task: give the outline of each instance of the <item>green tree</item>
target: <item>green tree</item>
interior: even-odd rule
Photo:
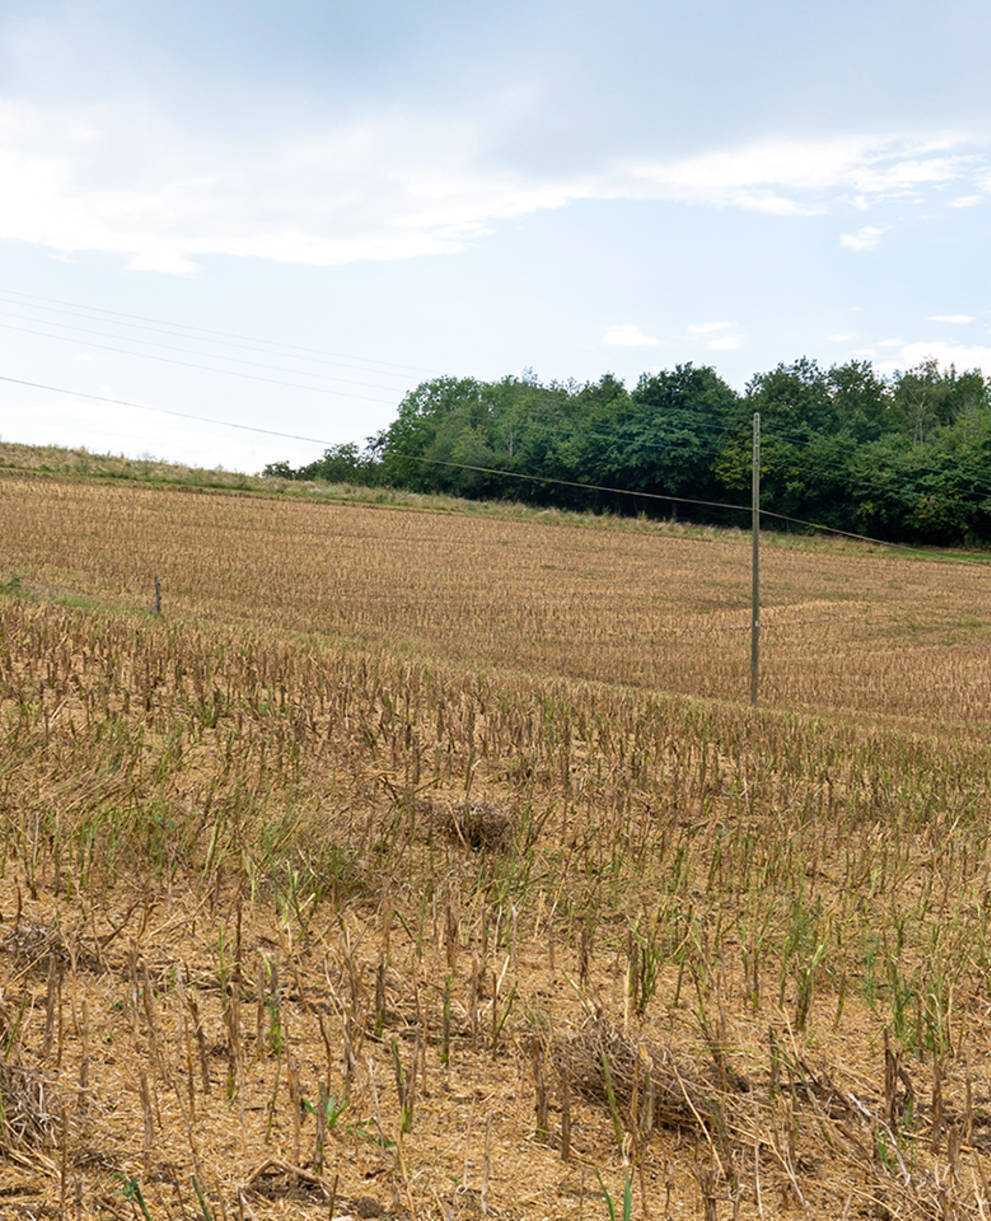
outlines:
[[[833,406],[833,431],[849,437],[856,443],[874,440],[893,427],[893,408],[891,392],[887,383],[879,377],[868,361],[853,360],[844,364],[833,365],[826,375],[827,387]]]
[[[439,465],[445,461],[453,461],[452,452],[461,431],[472,427],[484,429],[489,410],[486,384],[471,378],[440,377],[422,383],[403,397],[395,420],[372,443],[380,459],[383,477],[386,482],[423,491],[436,489],[455,490],[452,469]]]
[[[621,487],[693,499],[712,499],[716,486],[711,468],[728,431],[738,415],[739,398],[711,367],[687,364],[656,373],[642,375],[629,398],[629,405],[607,419],[598,415],[596,425],[609,440],[596,443],[595,455],[604,479]],[[690,506],[681,511],[700,517]]]
[[[989,385],[980,372],[975,370],[958,375],[953,365],[942,369],[933,357],[907,371],[897,373],[893,380],[893,400],[894,418],[901,430],[916,444],[925,443],[936,429],[954,422],[958,416],[969,408],[989,404]]]

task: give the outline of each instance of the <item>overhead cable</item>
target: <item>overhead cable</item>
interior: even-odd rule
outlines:
[[[322,376],[305,370],[293,369],[236,356],[206,352],[166,343],[156,339],[146,339],[137,336],[125,338],[127,342],[142,344],[173,352],[216,359],[260,369],[266,369],[310,377]],[[95,347],[101,347],[87,340],[79,341],[70,336],[32,330],[16,324],[25,320],[13,314],[14,322],[0,320],[0,326],[66,342],[76,342]],[[118,339],[116,335],[70,324],[51,322],[45,319],[29,319],[28,321],[63,330],[104,339]],[[401,393],[398,387],[357,380],[332,374],[330,380],[341,383],[386,391],[395,394]],[[113,347],[108,350],[140,358],[160,359],[153,354]],[[192,367],[207,369],[213,372],[230,373],[234,371],[198,364]],[[11,319],[11,315],[3,314],[0,318]]]
[[[587,483],[419,456],[403,455],[404,459],[430,465],[494,475],[507,478],[668,503],[682,504],[752,513],[752,506]],[[126,400],[80,392],[37,382],[0,375],[0,381],[113,405],[151,411],[182,419],[329,447],[337,443],[323,439],[241,423],[210,418]],[[939,558],[920,548],[846,530],[762,508],[760,516],[886,548],[892,548],[928,558]],[[984,564],[982,559],[952,556],[955,562]]]
[[[198,333],[224,339],[241,341],[255,348],[260,344],[308,354],[319,359],[335,358],[346,361],[354,361],[375,366],[383,366],[405,371],[437,374],[438,370],[420,366],[380,360],[376,358],[337,353],[326,350],[301,346],[217,329],[207,328],[89,305],[44,297],[0,286],[0,295],[41,303],[37,308],[61,307],[55,312],[82,311],[86,314],[106,315],[112,318],[145,323],[172,328],[176,331]]]
[[[97,349],[111,351],[176,366],[196,369],[257,382],[321,394],[348,398],[390,406],[394,406],[394,400],[380,399],[365,395],[342,391],[335,391],[325,387],[316,386],[230,370],[226,370],[194,362],[156,355],[152,353],[136,353],[110,345],[88,342],[87,346]],[[0,322],[0,328],[41,336],[63,342],[77,343],[80,341],[64,336],[60,336]],[[61,391],[70,394],[75,393],[71,391]]]

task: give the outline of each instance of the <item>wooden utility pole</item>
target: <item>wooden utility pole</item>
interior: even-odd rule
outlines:
[[[756,412],[753,418],[752,512],[752,593],[750,703],[755,708],[758,702],[759,649],[759,622],[760,600],[759,573],[760,482],[760,415]]]

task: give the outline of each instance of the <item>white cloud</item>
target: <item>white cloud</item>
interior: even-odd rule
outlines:
[[[942,367],[955,366],[959,372],[978,368],[991,375],[991,345],[965,345],[942,341],[929,342],[921,341],[904,345],[899,352],[901,368],[911,368],[931,358],[936,360]]]
[[[851,179],[859,193],[870,195],[905,195],[926,184],[944,184],[957,180],[976,165],[976,159],[968,154],[945,157],[911,157],[884,164],[878,158],[871,164],[857,166],[853,170]]]
[[[903,346],[904,342],[901,338],[890,338],[876,341],[876,346],[880,348],[895,348]]]
[[[729,351],[736,350],[742,347],[744,342],[743,336],[735,329],[739,324],[735,321],[722,320],[687,325],[686,329],[689,335],[705,338],[705,346],[708,351]]]
[[[709,350],[716,351],[725,351],[736,350],[742,347],[744,342],[743,338],[740,334],[734,333],[722,335],[709,341],[706,346]]]
[[[882,236],[889,230],[890,226],[865,225],[852,234],[843,234],[840,239],[842,247],[858,253],[871,251],[877,246]]]
[[[827,139],[764,141],[672,159],[644,158],[591,165],[578,174],[542,174],[489,161],[484,149],[505,146],[504,118],[463,115],[442,120],[389,112],[289,135],[257,134],[219,144],[207,134],[196,135],[139,106],[94,106],[60,110],[0,100],[0,206],[0,238],[42,246],[58,258],[89,251],[119,255],[132,269],[190,276],[207,256],[250,258],[315,266],[452,253],[485,236],[501,221],[583,200],[639,199],[755,211],[773,217],[808,217],[857,200],[866,207],[911,192],[948,186],[983,190],[981,173],[990,175],[987,161],[962,134],[923,139],[904,135],[858,135]],[[874,224],[842,237],[849,250],[871,250],[885,229]]]
[[[852,334],[840,333],[835,333],[827,336],[826,338],[828,342],[837,343],[846,343],[854,340],[856,336]]]
[[[971,143],[964,134],[950,133],[933,139],[901,135],[862,135],[806,140],[774,140],[701,154],[674,162],[642,162],[632,165],[633,176],[651,188],[654,197],[751,209],[782,215],[808,215],[822,213],[839,198],[861,211],[884,199],[901,198],[927,187],[940,187],[980,173],[986,167],[986,154],[963,150]]]
[[[713,321],[704,323],[688,325],[687,330],[690,334],[702,335],[729,329],[735,327],[738,323],[731,321]]]
[[[982,195],[971,194],[958,197],[948,202],[947,206],[955,208],[967,208],[979,205],[982,201]]]
[[[535,180],[475,165],[470,123],[418,123],[396,115],[280,141],[279,145],[223,148],[160,125],[97,109],[88,119],[101,135],[85,143],[70,138],[66,115],[0,102],[0,180],[18,187],[0,193],[0,237],[41,245],[63,255],[84,251],[121,254],[133,269],[188,275],[195,271],[198,259],[215,254],[328,267],[359,260],[388,260],[455,251],[485,232],[494,221],[564,204],[595,193],[583,182]]]
[[[193,260],[178,250],[165,243],[150,242],[133,255],[127,265],[129,270],[161,273],[179,276],[190,276],[198,274],[198,266]]]
[[[963,325],[972,323],[975,320],[973,316],[964,314],[948,314],[944,315],[938,314],[929,316],[926,321]]]
[[[601,343],[607,346],[626,347],[634,348],[659,346],[662,340],[646,334],[639,325],[631,323],[615,324],[607,326],[602,336]]]
[[[859,348],[852,355],[873,361],[876,372],[883,376],[891,376],[894,372],[911,369],[933,358],[943,368],[954,366],[959,371],[978,369],[991,376],[991,345],[965,345],[942,340],[905,342],[888,340],[878,342],[875,346]],[[897,357],[892,358],[890,353],[882,353],[880,349],[890,349],[897,345]]]
[[[810,216],[823,214],[827,209],[822,205],[808,205],[771,192],[741,192],[732,199],[732,205],[738,208],[759,212],[773,216]]]

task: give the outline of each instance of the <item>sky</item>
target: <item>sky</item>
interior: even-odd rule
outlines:
[[[789,3],[506,0],[497,5],[451,0],[281,0],[277,3],[138,0],[5,0],[0,9],[0,439],[259,471],[269,461],[310,462],[329,444],[364,440],[389,425],[405,392],[439,374],[492,379],[531,370],[542,380],[595,380],[608,371],[626,380],[689,361],[710,365],[740,390],[754,374],[807,355],[826,365],[864,357],[887,375],[928,358],[991,372],[991,90],[986,82],[991,10],[985,0],[836,0],[828,6]]]

